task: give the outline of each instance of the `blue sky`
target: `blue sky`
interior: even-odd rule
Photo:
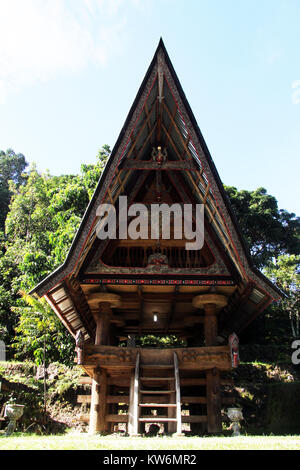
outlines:
[[[81,163],[94,163],[97,152],[104,143],[113,147],[157,46],[161,35],[224,184],[251,190],[262,186],[277,198],[279,207],[299,214],[300,94],[300,0],[0,0],[0,149],[12,148],[24,154],[29,162],[35,162],[41,171],[48,169],[52,174],[78,173]]]

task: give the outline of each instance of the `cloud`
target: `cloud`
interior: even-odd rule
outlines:
[[[25,86],[47,81],[67,73],[73,73],[86,67],[92,63],[103,67],[114,52],[120,39],[120,35],[124,34],[126,22],[126,14],[120,10],[124,6],[124,0],[0,0],[0,101],[5,99],[8,93],[20,90]],[[130,3],[134,7],[135,0]]]

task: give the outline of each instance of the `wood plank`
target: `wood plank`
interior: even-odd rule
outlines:
[[[171,365],[155,364],[142,364],[141,367],[143,369],[155,369],[153,368],[160,369],[171,369],[175,368]]]
[[[159,171],[168,170],[188,170],[192,171],[196,170],[195,165],[192,161],[171,161],[163,162],[160,164],[152,160],[148,161],[142,161],[132,160],[124,163],[122,167],[123,171],[130,170],[155,170]]]
[[[140,398],[140,404],[148,404],[152,403],[161,404],[165,403],[166,399],[166,397],[165,396],[151,395],[142,395]]]
[[[110,404],[129,404],[129,396],[121,395],[117,396],[113,396],[111,395],[107,397],[107,403]]]
[[[139,418],[139,421],[142,422],[150,422],[154,423],[159,422],[176,422],[177,420],[176,418],[172,418],[164,417],[163,418],[159,416],[160,417],[153,416],[152,418],[146,417],[148,418]]]
[[[181,403],[197,404],[205,404],[207,403],[207,399],[206,397],[190,396],[185,396],[181,398]]]
[[[128,421],[128,415],[121,415],[113,414],[110,414],[106,415],[106,421],[108,422],[123,423],[127,423]]]
[[[161,391],[145,390],[140,390],[141,395],[142,394],[147,394],[149,395],[154,394],[152,395],[159,394],[170,394],[175,392],[175,390],[167,390],[167,391],[165,390]]]
[[[79,384],[84,385],[92,385],[92,381],[91,377],[80,377],[79,380]]]
[[[181,378],[180,383],[181,381],[181,386],[188,386],[201,385],[205,386],[206,384],[206,378]],[[230,379],[220,379],[220,381],[221,385],[226,386],[234,386],[234,380]]]
[[[219,433],[222,431],[221,412],[221,406],[220,383],[220,373],[216,368],[207,372],[207,389],[206,393],[207,397],[207,405],[208,427],[208,433]]]
[[[140,356],[139,352],[136,357],[136,363],[134,376],[132,378],[130,390],[130,398],[129,421],[129,435],[137,435],[138,433],[139,403],[139,378]]]
[[[147,381],[171,381],[176,379],[173,377],[140,377],[140,380]]]
[[[176,406],[177,404],[176,411],[177,430],[177,434],[181,434],[182,431],[181,426],[182,421],[181,420],[181,406],[180,385],[180,380],[179,375],[178,360],[176,352],[174,352],[174,367],[175,379],[176,399]]]
[[[99,431],[102,432],[108,431],[106,420],[107,408],[107,401],[106,403],[108,386],[107,379],[107,371],[103,369],[101,369],[101,373],[100,375],[101,381],[99,399],[99,407],[100,405],[99,414]]]
[[[208,419],[207,416],[203,415],[194,415],[190,416],[182,416],[182,423],[202,423],[207,422]]]
[[[173,403],[162,403],[150,403],[144,404],[146,403],[140,403],[139,406],[142,407],[148,407],[152,408],[159,407],[176,407],[177,405]]]
[[[99,431],[101,426],[99,418],[99,414],[100,392],[100,386],[99,384],[102,378],[98,370],[95,367],[93,374],[93,378],[91,398],[90,415],[89,430],[89,434],[94,434]]]
[[[188,386],[201,385],[205,386],[206,384],[206,378],[181,378],[181,386]]]
[[[91,395],[78,395],[77,398],[77,403],[89,403],[90,405],[91,401]]]

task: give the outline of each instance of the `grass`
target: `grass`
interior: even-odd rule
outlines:
[[[251,436],[229,437],[143,437],[108,436],[91,436],[83,433],[60,435],[43,436],[23,434],[19,433],[10,437],[0,436],[0,450],[233,450],[300,450],[300,436]]]

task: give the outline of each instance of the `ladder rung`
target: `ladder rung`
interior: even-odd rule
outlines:
[[[154,364],[141,364],[140,367],[146,369],[174,369],[174,366],[172,365]]]
[[[166,395],[149,395],[143,394],[142,396],[141,394],[140,402],[145,404],[152,403],[162,403],[162,404],[169,400],[166,399]],[[169,398],[168,396],[167,398]]]
[[[139,418],[139,421],[142,422],[154,422],[152,423],[161,422],[175,422],[178,420],[175,418],[171,418],[163,417],[165,418],[159,417],[154,417],[150,418]]]
[[[151,377],[147,376],[149,377],[140,377],[140,380],[149,381],[171,381],[176,379],[173,377],[164,377],[166,378],[158,377]]]
[[[142,407],[175,407],[178,405],[174,404],[166,404],[152,403],[148,404],[140,403],[139,406]]]
[[[140,390],[140,393],[145,394],[170,394],[175,392],[175,390],[171,390],[165,391],[166,390],[161,391],[145,390]]]

